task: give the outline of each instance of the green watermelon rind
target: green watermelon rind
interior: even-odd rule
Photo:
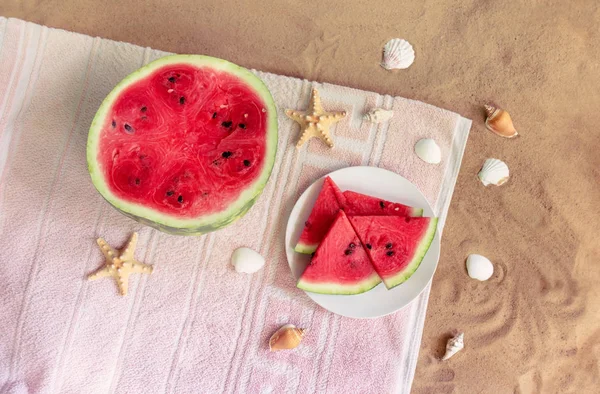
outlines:
[[[413,217],[422,217],[424,212],[423,208],[415,208],[413,206],[410,212],[410,216]]]
[[[393,276],[382,278],[384,283],[389,290],[403,283],[411,277],[418,268],[429,249],[437,231],[438,218],[432,218],[425,234],[421,240],[415,252],[415,254],[412,260],[404,269]]]
[[[308,292],[321,294],[336,295],[354,295],[363,293],[369,291],[380,283],[381,283],[381,279],[375,272],[370,277],[358,282],[351,284],[344,284],[327,282],[317,283],[312,283],[307,281],[299,280],[297,284],[298,288]]]
[[[311,254],[317,250],[318,244],[307,244],[298,242],[294,249],[296,252],[304,254]]]
[[[169,233],[181,235],[197,235],[217,230],[241,218],[253,205],[259,197],[269,178],[274,164],[277,150],[278,132],[277,111],[274,100],[270,92],[262,80],[248,70],[225,60],[201,55],[171,55],[156,60],[125,77],[106,97],[99,108],[90,127],[87,144],[87,157],[88,169],[94,185],[104,199],[121,212],[139,222]],[[252,88],[264,102],[268,114],[266,155],[263,170],[254,183],[246,188],[240,195],[236,201],[232,202],[226,210],[196,219],[184,219],[148,208],[140,204],[126,201],[114,195],[106,183],[101,169],[97,160],[99,141],[99,136],[111,106],[122,91],[134,82],[147,76],[161,67],[178,63],[192,64],[201,67],[208,67],[230,73],[238,77],[246,84]]]

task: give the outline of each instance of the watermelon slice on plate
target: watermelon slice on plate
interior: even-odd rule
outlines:
[[[118,84],[101,105],[91,125],[88,137],[87,152],[88,167],[94,186],[109,203],[128,216],[163,231],[176,234],[198,234],[216,230],[231,223],[245,214],[259,197],[270,175],[276,155],[278,133],[276,108],[272,97],[264,83],[251,72],[227,61],[206,56],[190,55],[174,55],[159,59],[131,74]]]
[[[313,253],[331,226],[339,211],[344,205],[345,199],[337,185],[332,181],[330,177],[326,177],[320,192],[309,217],[305,223],[298,242],[295,247],[295,251],[302,253],[309,254]]]
[[[388,289],[392,288],[406,281],[417,269],[432,243],[437,227],[438,218],[420,217],[415,218],[409,217],[387,216],[356,216],[349,219],[351,223],[367,252],[375,269]]]
[[[326,235],[323,239],[311,260],[297,283],[297,287],[309,292],[325,294],[342,294],[346,295],[359,294],[367,291],[379,284],[381,280],[375,271],[353,228],[344,212],[340,210]]]
[[[423,208],[416,208],[397,203],[392,202],[352,191],[348,190],[343,192],[346,202],[344,208],[347,215],[351,216],[355,215],[370,216],[404,216],[419,217],[423,215]]]

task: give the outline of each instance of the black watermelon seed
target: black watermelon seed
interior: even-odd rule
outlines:
[[[138,185],[140,184],[140,179],[138,178],[135,179],[135,184]]]
[[[228,128],[232,126],[232,121],[224,121],[226,122],[222,122],[221,125],[224,127]]]
[[[214,120],[217,116],[217,112],[214,112],[212,116],[212,117]]]
[[[386,249],[391,249],[392,247],[392,243],[387,243],[385,246]]]
[[[211,163],[214,165],[218,166],[220,163],[220,161],[219,160],[215,160]]]
[[[244,160],[243,162],[244,166],[249,167],[251,164],[252,163],[248,160]]]
[[[312,252],[311,254],[311,258],[315,256],[315,252]]]
[[[310,228],[311,227],[311,223],[308,221],[306,221],[305,224],[305,226]]]
[[[124,127],[126,131],[130,134],[134,133],[133,132],[133,128],[129,124],[125,124]]]
[[[114,119],[112,122],[112,127],[115,128],[116,126],[116,122]]]
[[[372,247],[370,243],[369,245],[367,242],[366,246],[368,250],[369,248],[369,250],[373,248]]]
[[[169,80],[168,81],[172,83],[174,83],[176,81],[175,77],[171,77],[167,79]]]
[[[384,209],[385,207],[385,203],[382,201],[379,202],[380,208]]]
[[[354,249],[356,245],[354,243],[350,243],[349,246],[350,249]]]
[[[174,193],[174,191],[167,191],[166,194],[168,196],[172,196]]]
[[[181,195],[179,195],[177,200],[179,203],[183,203],[183,196]]]
[[[180,97],[179,102],[182,106],[185,102],[185,98],[184,97]]]
[[[349,255],[353,253],[354,252],[350,249],[348,249],[344,251],[345,255]]]
[[[238,128],[245,129],[246,129],[246,125],[242,123],[241,122],[238,126],[240,127]]]
[[[393,256],[394,254],[394,252],[390,250],[391,251],[389,251],[385,254],[388,256]]]
[[[232,152],[228,151],[224,152],[222,154],[223,159],[224,158],[229,158],[232,154]]]
[[[141,112],[146,112],[147,111],[147,107],[146,106],[142,106],[144,107],[141,107]]]

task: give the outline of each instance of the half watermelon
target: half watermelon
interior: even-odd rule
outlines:
[[[273,98],[262,81],[249,71],[227,61],[206,56],[188,55],[175,55],[156,60],[125,78],[106,98],[100,107],[90,127],[87,149],[88,167],[94,186],[108,202],[127,216],[163,231],[178,234],[197,234],[217,230],[243,216],[256,201],[270,176],[277,149],[277,115]]]
[[[437,228],[438,218],[420,217],[415,218],[392,216],[355,216],[349,218],[353,227],[365,248],[375,269],[388,289],[392,288],[406,281],[417,269],[430,247]]]
[[[331,226],[339,211],[344,205],[345,199],[339,188],[330,177],[326,177],[320,192],[309,217],[305,224],[295,249],[296,252],[309,254],[313,253]]]
[[[423,208],[416,208],[401,204],[388,201],[374,197],[352,191],[344,191],[345,203],[344,209],[347,215],[378,216],[404,216],[419,217],[423,215]]]
[[[297,283],[297,287],[309,292],[327,294],[343,294],[347,295],[363,293],[371,289],[381,282],[371,263],[354,230],[343,211],[339,211],[331,227],[323,239],[311,260]]]

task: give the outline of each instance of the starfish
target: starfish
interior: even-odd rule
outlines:
[[[106,259],[106,266],[95,273],[88,276],[88,280],[93,280],[105,277],[111,276],[116,279],[121,295],[127,295],[128,285],[128,278],[131,273],[143,273],[152,274],[153,267],[135,260],[134,256],[134,252],[137,244],[138,234],[134,232],[124,249],[119,253],[109,245],[101,238],[97,238],[97,243]]]
[[[338,112],[328,112],[323,109],[320,97],[317,90],[313,88],[308,108],[306,111],[286,110],[286,115],[295,121],[300,124],[302,134],[297,144],[298,149],[307,141],[313,137],[318,137],[324,141],[331,149],[334,145],[330,135],[329,126],[343,119],[346,115],[346,111]]]

